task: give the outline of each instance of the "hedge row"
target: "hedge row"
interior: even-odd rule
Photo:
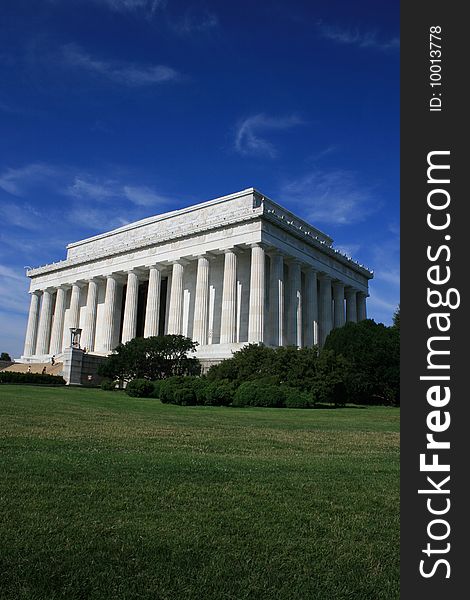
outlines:
[[[126,392],[129,396],[160,399],[162,403],[166,403],[187,406],[205,405],[210,406],[225,406],[246,407],[250,406],[278,408],[310,408],[314,406],[315,401],[311,394],[286,386],[277,385],[269,380],[259,380],[246,382],[237,387],[233,382],[225,381],[210,381],[203,377],[180,376],[152,382],[144,379],[135,379],[127,385]]]
[[[63,377],[49,374],[31,373],[25,373],[10,371],[0,371],[0,383],[36,384],[39,385],[65,385],[66,383]]]

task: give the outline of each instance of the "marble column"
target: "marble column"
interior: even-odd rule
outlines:
[[[85,321],[84,325],[81,346],[91,353],[94,349],[95,341],[96,319],[97,315],[98,285],[97,280],[91,279],[88,283],[87,299],[86,308]]]
[[[176,262],[173,265],[172,274],[168,324],[168,334],[182,335],[182,317],[183,295],[183,279],[184,269],[183,264]]]
[[[80,295],[81,289],[78,283],[73,283],[72,288],[70,306],[69,312],[68,325],[69,328],[78,328],[80,319]]]
[[[233,250],[227,250],[225,254],[222,301],[220,341],[221,344],[234,343],[236,340],[236,309],[237,287],[237,256]]]
[[[35,291],[31,293],[30,306],[24,348],[24,356],[29,357],[35,355],[35,350],[37,335],[39,313],[40,299],[39,291]]]
[[[127,288],[126,292],[124,313],[122,335],[122,343],[128,342],[136,337],[137,317],[139,282],[138,277],[135,271],[132,270],[128,272],[127,281]]]
[[[55,307],[52,327],[50,347],[50,354],[55,355],[61,353],[62,351],[63,330],[64,324],[65,310],[66,290],[62,287],[57,288]]]
[[[250,295],[248,334],[248,339],[249,343],[260,343],[264,342],[264,328],[265,294],[265,251],[260,245],[252,246],[251,255]]]
[[[50,290],[46,289],[43,292],[38,329],[36,355],[46,355],[49,351],[52,312],[52,294]]]
[[[288,305],[289,325],[289,343],[301,347],[302,345],[302,308],[301,285],[301,266],[299,261],[293,260],[289,265],[289,301]]]
[[[337,328],[344,326],[345,322],[344,297],[344,283],[340,282],[334,282],[333,285],[334,312],[334,327]]]
[[[308,267],[305,272],[305,287],[306,299],[304,304],[305,320],[306,325],[304,345],[310,347],[314,345],[318,345],[318,304],[317,281],[317,273],[313,268]]]
[[[282,254],[274,254],[271,256],[270,271],[270,319],[272,326],[272,342],[274,346],[283,346],[285,341],[284,326],[284,262]]]
[[[208,309],[209,287],[209,262],[208,258],[204,256],[199,256],[198,260],[196,282],[195,300],[193,330],[193,340],[201,345],[206,345],[208,342]]]
[[[114,338],[114,321],[116,308],[117,280],[113,275],[108,275],[106,278],[106,285],[103,320],[102,343],[104,353],[105,352],[109,352],[113,350]]]
[[[319,345],[323,346],[326,338],[332,329],[332,290],[331,286],[332,280],[328,275],[322,274],[319,279],[320,283],[319,316]]]
[[[356,297],[357,291],[353,288],[346,288],[345,292],[346,304],[346,322],[357,322],[357,306]]]
[[[357,295],[357,320],[360,321],[367,319],[367,313],[366,302],[367,294],[363,292],[358,292]]]
[[[149,272],[149,279],[147,300],[145,318],[144,333],[144,337],[149,337],[158,336],[159,327],[160,305],[161,283],[161,270],[156,266],[151,266]]]

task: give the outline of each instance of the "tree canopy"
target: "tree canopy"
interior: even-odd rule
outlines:
[[[192,375],[200,373],[200,362],[194,357],[190,356],[197,346],[191,339],[181,335],[168,335],[143,338],[135,338],[124,344],[119,344],[113,352],[100,367],[99,374],[114,381],[126,382],[136,379],[158,380],[177,375]]]
[[[353,401],[375,404],[381,403],[388,404],[399,404],[399,354],[400,344],[398,327],[387,327],[372,320],[365,320],[358,323],[348,322],[344,327],[333,330],[326,339],[323,351],[332,350],[338,355],[342,355],[350,366],[346,382],[349,398]]]

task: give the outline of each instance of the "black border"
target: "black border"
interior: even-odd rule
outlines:
[[[466,219],[470,196],[465,188],[468,173],[466,141],[470,100],[466,98],[464,90],[468,77],[466,49],[469,25],[464,16],[465,2],[431,0],[426,2],[401,2],[401,384],[401,596],[402,600],[429,599],[460,599],[468,596],[467,579],[470,575],[469,554],[466,486],[470,479],[470,469],[466,461],[470,459],[470,396],[467,390],[465,373],[470,371],[470,326],[467,315],[468,281],[466,262],[470,257]],[[427,245],[435,247],[442,243],[444,233],[430,230],[426,224],[428,184],[426,176],[428,151],[450,150],[450,185],[446,186],[451,195],[451,225],[447,233],[451,235],[450,286],[458,289],[462,298],[459,309],[451,310],[450,351],[451,400],[447,408],[451,415],[451,426],[441,439],[449,439],[452,447],[447,452],[451,467],[450,491],[451,507],[446,517],[451,527],[449,553],[441,556],[449,560],[451,567],[450,578],[445,579],[446,569],[441,567],[432,578],[424,579],[419,572],[419,561],[427,557],[421,552],[428,540],[426,530],[430,517],[426,507],[426,497],[418,494],[418,489],[425,487],[427,476],[419,471],[419,455],[426,450],[426,416],[430,409],[425,395],[430,382],[419,381],[420,375],[426,374],[427,340],[431,334],[426,325],[426,317],[432,311],[427,304],[427,270],[430,265],[426,256]],[[432,89],[429,84],[429,31],[431,26],[440,26],[442,30],[442,112],[429,112],[429,105]]]

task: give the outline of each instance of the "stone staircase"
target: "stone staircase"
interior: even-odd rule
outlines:
[[[28,364],[20,363],[16,363],[0,370],[5,371],[9,371],[25,373],[29,372],[34,373],[42,373],[45,366],[46,368],[45,374],[57,375],[61,375],[63,368],[63,362],[57,362],[53,365],[49,362],[47,363],[32,363]],[[28,370],[30,366],[30,372]]]

